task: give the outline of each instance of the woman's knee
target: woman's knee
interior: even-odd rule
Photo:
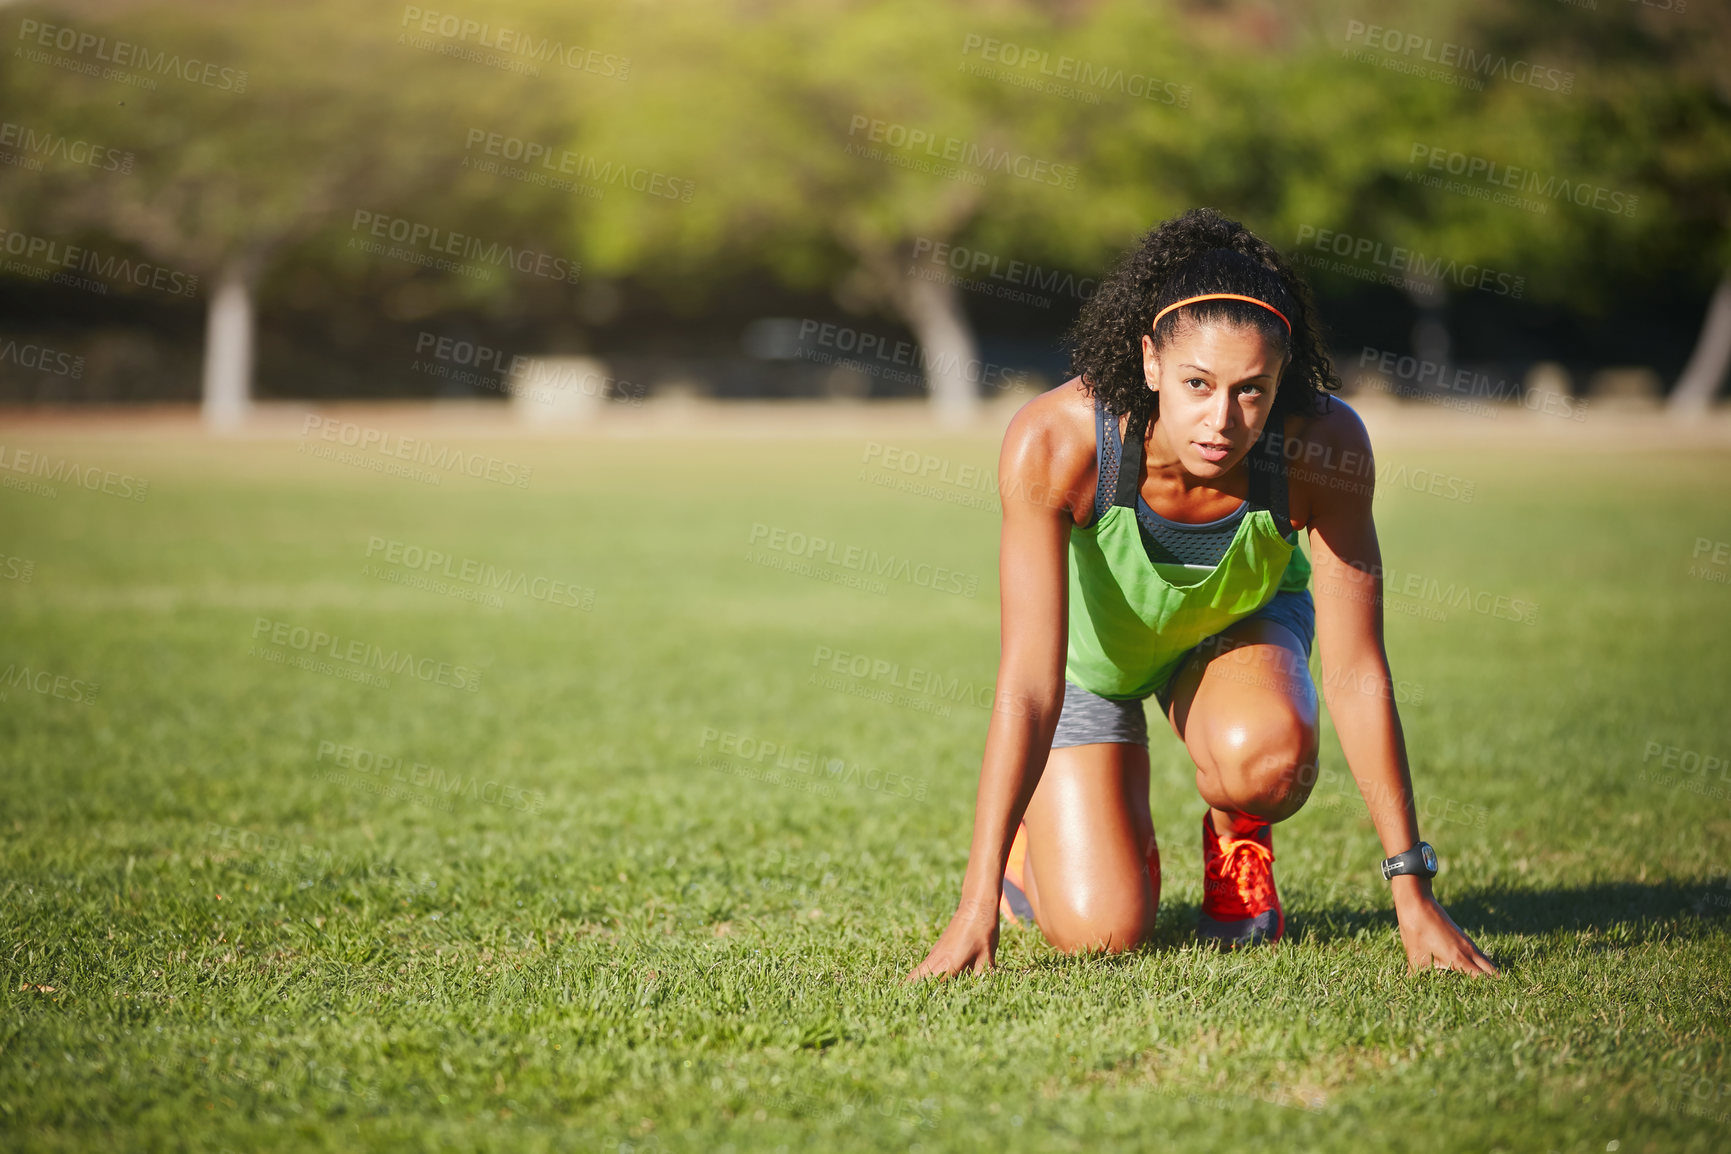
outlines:
[[[1207,738],[1205,756],[1211,764],[1199,767],[1215,784],[1231,808],[1275,822],[1295,813],[1307,799],[1315,783],[1318,742],[1316,722],[1293,709],[1269,709],[1219,726]]]
[[[1151,937],[1157,913],[1157,898],[1147,885],[1077,906],[1046,900],[1040,910],[1040,927],[1048,942],[1061,952],[1070,953],[1099,951],[1115,953],[1134,949],[1146,943]]]
[[[1133,949],[1147,941],[1154,927],[1160,893],[1158,857],[1151,838],[1141,861],[1070,861],[1059,871],[1039,869],[1032,846],[1024,876],[1041,931],[1053,947],[1067,953],[1100,950],[1115,952]]]

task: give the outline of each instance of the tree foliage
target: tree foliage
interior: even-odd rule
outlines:
[[[581,256],[588,276],[628,278],[695,302],[757,269],[800,289],[829,288],[848,307],[908,315],[909,258],[938,241],[1090,274],[1154,222],[1197,203],[1218,206],[1292,249],[1326,231],[1520,276],[1526,295],[1597,309],[1637,278],[1670,275],[1702,289],[1731,267],[1731,19],[1722,6],[1667,0],[1517,7],[1476,0],[1427,5],[1100,0],[1096,3],[731,0],[702,3],[517,0],[454,14],[378,0],[247,7],[177,0],[119,5],[30,5],[9,10],[14,51],[0,59],[0,99],[17,130],[99,142],[134,156],[124,174],[53,160],[0,167],[0,227],[56,237],[99,237],[205,273],[242,254],[267,262],[285,252],[315,275],[373,284],[402,315],[541,290],[504,273],[459,277],[357,253],[353,214],[369,210]],[[121,41],[245,74],[244,85],[155,72],[145,87],[76,72]],[[106,50],[39,48],[41,26],[102,38]]]

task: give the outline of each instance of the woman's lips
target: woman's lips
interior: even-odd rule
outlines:
[[[1214,464],[1222,460],[1230,453],[1230,444],[1217,445],[1199,442],[1193,442],[1199,454],[1206,460]]]

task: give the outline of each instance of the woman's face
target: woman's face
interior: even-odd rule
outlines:
[[[1141,337],[1146,382],[1158,395],[1158,417],[1152,434],[1185,470],[1200,478],[1216,478],[1230,471],[1247,454],[1268,421],[1286,354],[1253,328],[1219,323],[1183,323],[1162,350],[1156,350],[1150,334]]]

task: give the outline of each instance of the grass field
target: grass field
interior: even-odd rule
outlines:
[[[920,440],[892,446],[944,462],[923,493],[882,485],[884,446],[859,439],[491,441],[493,481],[432,469],[438,485],[304,452],[319,443],[11,437],[4,453],[110,470],[113,490],[0,488],[0,1142],[7,1150],[1063,1150],[1712,1151],[1731,1144],[1731,767],[1731,567],[1710,546],[1731,540],[1731,455],[1402,449],[1382,462],[1454,479],[1441,490],[1392,472],[1377,500],[1385,560],[1417,592],[1390,605],[1388,639],[1442,901],[1506,972],[1500,981],[1406,974],[1373,835],[1329,733],[1316,796],[1276,833],[1290,938],[1280,949],[1222,957],[1196,948],[1200,806],[1176,741],[1155,739],[1153,805],[1167,876],[1156,945],[1126,957],[1065,959],[1027,931],[1005,931],[996,975],[904,987],[957,898],[996,656],[995,518],[960,469],[995,461],[991,439]],[[790,571],[796,534],[826,538],[809,572]],[[872,550],[911,562],[877,578],[851,567]]]

